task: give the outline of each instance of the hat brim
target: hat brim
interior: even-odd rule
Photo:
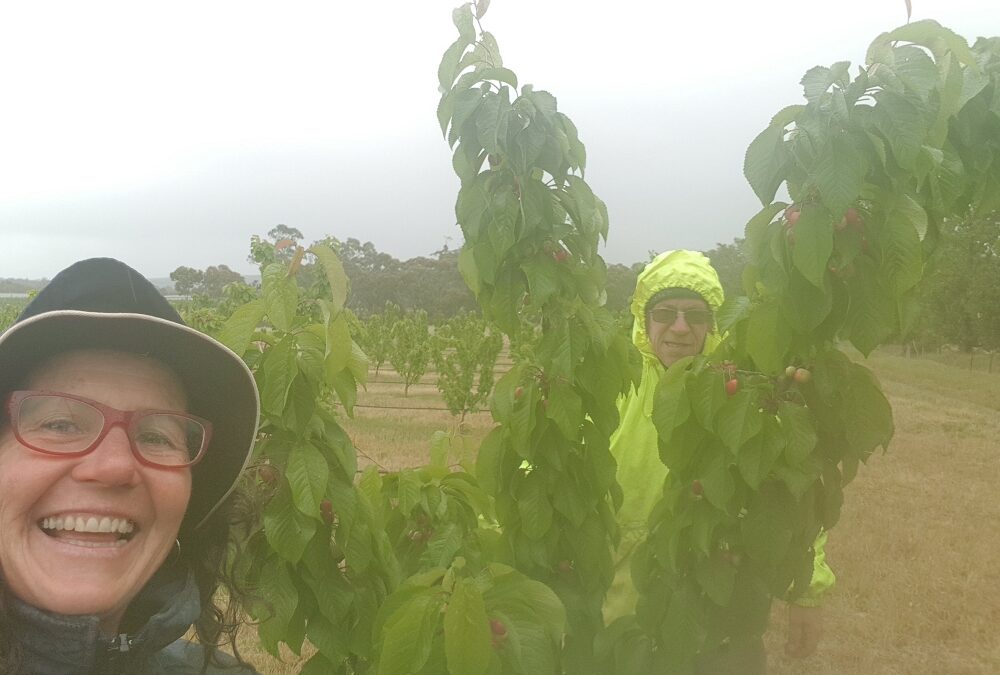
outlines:
[[[212,440],[202,460],[192,468],[192,493],[184,521],[184,527],[200,527],[233,489],[240,474],[250,460],[259,417],[259,401],[252,374],[241,358],[218,341],[185,325],[145,314],[59,310],[38,314],[16,323],[0,336],[0,392],[9,391],[20,384],[30,371],[55,354],[78,349],[96,349],[122,351],[149,356],[162,362],[174,372],[183,384],[189,400],[188,411],[209,420],[213,426]]]

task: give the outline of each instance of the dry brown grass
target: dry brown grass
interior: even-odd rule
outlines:
[[[816,655],[801,662],[785,658],[781,649],[785,627],[784,608],[776,608],[767,641],[773,674],[1000,674],[1000,496],[1000,374],[987,375],[928,361],[882,356],[871,360],[893,403],[897,431],[888,454],[874,457],[847,490],[842,520],[832,533],[826,550],[839,581],[826,607],[826,634]]]
[[[804,660],[788,660],[781,651],[786,625],[784,607],[775,605],[772,627],[766,638],[772,675],[829,675],[1000,674],[1000,434],[1000,374],[967,370],[967,357],[955,357],[955,365],[885,355],[873,358],[870,363],[884,382],[895,412],[896,435],[888,454],[874,456],[847,490],[842,520],[832,533],[826,551],[839,580],[825,608],[825,635],[816,655]],[[426,463],[432,432],[457,429],[457,423],[443,406],[434,386],[418,383],[404,399],[397,376],[385,369],[359,398],[361,405],[419,407],[423,410],[394,410],[362,407],[343,424],[357,446],[379,464],[392,469]],[[252,633],[244,637],[244,653],[265,674],[296,673],[299,660],[292,654],[281,665],[255,647]],[[464,427],[466,446],[456,448],[451,461],[470,459],[478,442],[492,425],[488,413],[468,416]]]

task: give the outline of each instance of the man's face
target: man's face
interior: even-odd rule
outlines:
[[[647,335],[655,354],[666,368],[683,357],[696,355],[702,352],[706,336],[712,326],[711,313],[706,302],[700,299],[666,299],[657,303],[647,311],[646,320]]]

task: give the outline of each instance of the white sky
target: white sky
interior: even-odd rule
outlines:
[[[301,229],[308,242],[325,236],[355,237],[403,260],[462,242],[452,209],[459,185],[435,119],[437,64],[456,34],[449,17],[458,0],[385,0],[379,3],[259,1],[90,2],[3,2],[0,12],[0,277],[49,277],[77,259],[98,255],[117,256],[151,277],[167,276],[175,267],[225,264],[244,273],[254,271],[246,260],[249,238],[281,223]],[[810,67],[845,60],[860,64],[872,38],[905,22],[905,0],[773,0],[683,3],[656,1],[494,0],[483,25],[497,37],[505,62],[525,82],[551,91],[579,128],[588,150],[588,181],[609,206],[612,226],[604,255],[612,263],[644,260],[649,250],[710,247],[738,236],[759,205],[742,176],[742,153],[773,112],[800,99],[799,77]],[[998,0],[913,0],[913,19],[933,18],[967,38],[1000,35]]]

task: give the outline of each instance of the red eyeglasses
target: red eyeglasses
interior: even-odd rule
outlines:
[[[209,443],[212,427],[209,421],[184,412],[159,410],[123,411],[86,398],[58,392],[40,391],[14,391],[7,398],[7,408],[14,437],[24,446],[41,453],[53,456],[78,457],[93,451],[116,425],[125,428],[133,454],[140,463],[153,467],[174,469],[192,466],[202,458]]]

